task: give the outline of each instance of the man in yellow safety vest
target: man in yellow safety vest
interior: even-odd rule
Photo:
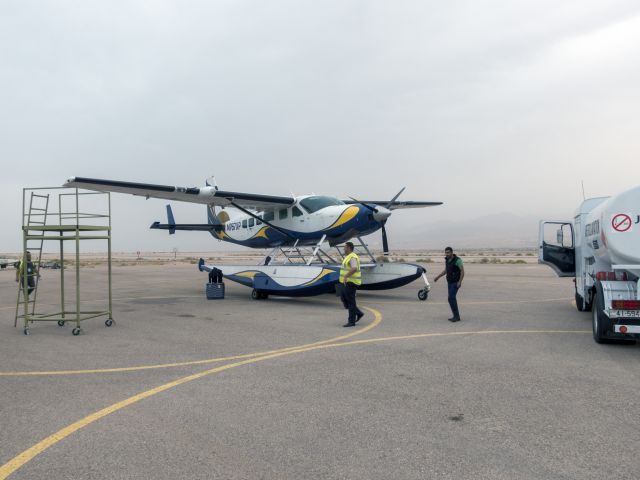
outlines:
[[[356,293],[357,287],[361,285],[361,279],[360,260],[357,254],[354,253],[354,246],[352,242],[346,242],[344,249],[345,256],[341,265],[339,281],[342,285],[341,294],[341,298],[344,305],[349,312],[348,321],[343,327],[354,327],[356,323],[361,319],[364,314],[357,306],[356,301]]]
[[[30,295],[35,288],[35,278],[36,274],[39,278],[39,274],[36,270],[32,261],[31,252],[27,250],[26,255],[26,262],[24,258],[20,259],[19,265],[16,271],[16,282],[21,282],[22,288],[27,287],[27,295]],[[25,278],[25,268],[26,270],[26,285],[24,284]]]

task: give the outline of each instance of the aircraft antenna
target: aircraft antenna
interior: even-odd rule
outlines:
[[[583,201],[587,199],[586,198],[584,186],[584,180],[581,180],[582,189]]]

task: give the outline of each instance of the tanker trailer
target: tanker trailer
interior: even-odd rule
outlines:
[[[609,343],[614,342],[631,343],[640,338],[640,291],[637,284],[640,274],[640,185],[615,196],[586,199],[579,207],[572,221],[541,221],[539,228],[539,262],[548,265],[561,277],[574,277],[576,306],[579,311],[592,311],[593,339],[598,343]]]

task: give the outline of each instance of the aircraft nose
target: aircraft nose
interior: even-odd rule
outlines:
[[[384,222],[391,214],[392,212],[388,209],[384,207],[380,206],[378,206],[373,214],[373,216],[374,220],[380,223]]]

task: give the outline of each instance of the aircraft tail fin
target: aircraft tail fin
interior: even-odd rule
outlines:
[[[175,234],[175,221],[171,207],[168,203],[166,206],[167,212],[168,226],[169,234]]]
[[[222,223],[218,217],[215,212],[215,207],[210,205],[208,206],[207,207],[207,215],[209,223],[213,225],[221,226],[223,224]]]

